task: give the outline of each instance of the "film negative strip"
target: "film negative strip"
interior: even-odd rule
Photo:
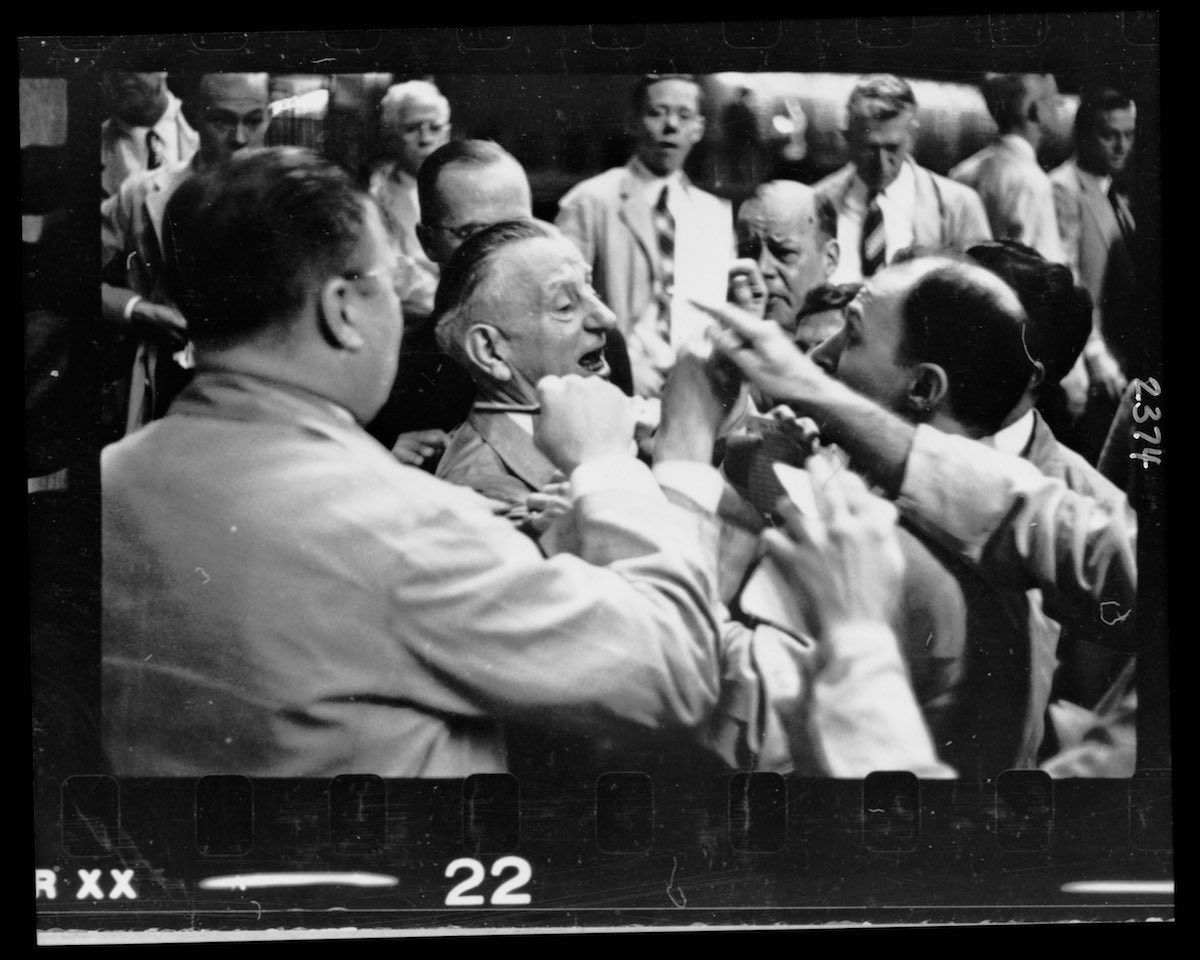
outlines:
[[[1014,923],[1174,919],[1174,865],[1165,480],[1172,389],[1162,337],[1159,15],[1152,11],[695,23],[401,28],[390,30],[23,38],[19,41],[35,775],[35,910],[39,942],[146,942],[153,939],[372,936],[428,931]],[[270,105],[264,117],[201,118],[267,144],[306,146],[358,174],[382,151],[378,104],[392,83],[429,78],[450,103],[454,136],[495,140],[526,168],[533,216],[552,222],[568,189],[631,158],[628,93],[643,74],[696,75],[708,116],[685,167],[694,184],[736,207],[768,179],[816,183],[850,160],[843,134],[845,100],[861,75],[892,74],[906,79],[920,107],[912,158],[942,176],[997,135],[978,81],[986,72],[1055,76],[1058,125],[1047,124],[1037,155],[1045,170],[1072,162],[1071,118],[1084,93],[1105,83],[1137,103],[1130,207],[1113,200],[1113,224],[1133,210],[1138,240],[1139,326],[1126,336],[1126,393],[1117,401],[1121,479],[1137,522],[1136,657],[1105,661],[1075,684],[1118,692],[1052,721],[1058,746],[1017,769],[968,763],[943,742],[959,776],[948,780],[886,769],[847,779],[800,766],[784,774],[661,739],[594,766],[545,730],[525,734],[504,774],[491,763],[459,776],[397,778],[358,768],[327,777],[254,776],[237,769],[200,776],[131,776],[114,766],[103,732],[100,449],[115,439],[110,412],[115,386],[104,261],[93,239],[111,227],[100,213],[112,159],[130,128],[143,137],[124,159],[153,168],[159,149],[182,149],[195,131],[152,139],[132,120],[113,125],[115,71],[163,72],[174,95],[199,74],[270,73]],[[753,450],[745,468],[755,491],[780,489]],[[1098,613],[1104,625],[1131,623],[1132,611],[1113,602]],[[172,728],[170,695],[156,696],[164,728]],[[114,309],[136,323],[138,294]],[[1005,677],[980,702],[1002,703]],[[1136,726],[1095,723],[1123,712]]]

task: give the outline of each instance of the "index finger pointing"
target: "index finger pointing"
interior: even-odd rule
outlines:
[[[764,321],[737,307],[726,304],[720,306],[706,303],[689,298],[689,302],[698,309],[714,318],[726,328],[732,331],[744,339],[750,340],[762,329]]]

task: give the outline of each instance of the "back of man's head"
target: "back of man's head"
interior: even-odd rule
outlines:
[[[305,148],[279,147],[243,151],[235,155],[228,165],[191,176],[174,192],[166,210],[170,252],[167,280],[173,297],[188,320],[190,334],[199,342],[215,340],[233,342],[257,335],[269,326],[287,323],[299,312],[323,279],[340,272],[361,237],[368,198],[344,170]]]
[[[497,164],[510,163],[521,166],[510,153],[494,141],[479,139],[452,140],[438,148],[422,163],[417,175],[418,200],[423,222],[430,224],[436,223],[440,208],[441,198],[437,188],[440,174],[448,167],[464,167],[482,170]]]
[[[905,80],[890,74],[872,74],[861,77],[850,92],[846,107],[848,120],[857,117],[875,122],[886,122],[908,112],[916,112],[916,97],[911,87]]]
[[[1079,356],[1092,330],[1092,298],[1086,289],[1075,285],[1071,272],[1066,266],[1048,261],[1037,251],[1013,241],[992,241],[972,246],[966,255],[999,276],[1015,291],[1027,316],[1026,341],[1030,355],[1044,366],[1043,384],[1055,385],[1069,372]]]
[[[467,239],[443,267],[435,299],[433,315],[438,343],[442,350],[470,371],[474,371],[465,350],[466,333],[477,318],[473,315],[472,302],[477,292],[489,276],[497,253],[509,245],[525,240],[539,238],[553,239],[562,235],[551,225],[532,218],[499,222],[489,226]]]
[[[1022,129],[1028,124],[1038,122],[1037,103],[1047,93],[1048,75],[1029,73],[986,73],[980,86],[987,108],[1002,134]]]
[[[1023,395],[1036,369],[1022,340],[1026,318],[1016,295],[994,274],[974,264],[937,257],[914,261],[897,268],[919,272],[902,305],[902,337],[898,354],[907,363],[934,363],[946,371],[949,413],[973,433],[987,436],[997,431]]]

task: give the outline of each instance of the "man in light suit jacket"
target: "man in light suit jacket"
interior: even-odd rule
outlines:
[[[102,75],[101,86],[111,114],[101,125],[101,187],[103,196],[112,196],[129,176],[147,170],[187,163],[199,147],[199,136],[183,115],[181,101],[167,87],[166,72],[142,73],[114,71]]]
[[[643,78],[634,90],[632,127],[636,138],[636,154],[625,167],[614,168],[577,185],[561,199],[557,225],[579,248],[593,272],[593,282],[602,300],[611,307],[628,345],[635,390],[641,396],[657,397],[678,346],[697,335],[708,323],[687,301],[694,298],[716,303],[725,301],[728,268],[735,254],[731,205],[694,186],[682,171],[686,158],[705,133],[700,87],[691,75],[652,75]]]
[[[633,427],[630,399],[598,377],[548,376],[539,381],[535,443],[570,479],[582,553],[546,558],[475,494],[403,465],[362,430],[389,392],[403,329],[399,262],[376,205],[342,170],[305,149],[279,148],[250,153],[180,185],[167,216],[177,225],[173,291],[193,327],[199,372],[163,420],[105,449],[103,456],[103,746],[120,776],[332,776],[344,773],[450,778],[506,770],[504,724],[522,722],[598,736],[640,730],[666,737],[694,735],[713,716],[721,686],[715,601],[715,526],[698,501],[669,500],[629,450]],[[911,697],[895,640],[881,619],[899,578],[893,510],[828,464],[814,492],[816,546],[802,537],[795,512],[765,546],[818,612],[823,656],[814,665],[815,734],[835,776],[861,776],[875,768],[944,775]],[[455,306],[482,318],[512,271],[564,247],[576,258],[551,292],[571,299],[571,313],[594,310],[583,264],[567,241],[542,233],[490,246],[498,225],[463,245],[481,255],[469,276],[441,278]],[[720,482],[708,462],[724,408],[702,363],[677,364],[678,421],[663,444],[702,497]],[[753,683],[738,715],[758,724]],[[514,257],[497,278],[495,253]],[[543,305],[558,317],[562,300]]]
[[[815,184],[816,190],[833,201],[838,213],[837,236],[840,258],[832,283],[860,282],[890,262],[899,251],[913,247],[962,250],[991,236],[982,204],[973,191],[917,165],[911,157],[917,126],[915,95],[907,82],[891,74],[868,75],[859,80],[848,98],[846,135],[852,162]]]
[[[162,415],[182,375],[170,357],[187,343],[187,323],[165,293],[164,213],[172,193],[193,173],[223,163],[241,149],[263,145],[270,120],[268,75],[260,74],[208,74],[178,77],[185,113],[199,133],[200,146],[190,162],[135,174],[101,205],[101,249],[102,311],[118,345],[120,370],[115,371],[113,409],[106,414],[107,428],[120,436]]]
[[[1067,262],[1078,282],[1093,295],[1093,332],[1082,354],[1089,383],[1112,401],[1119,397],[1128,376],[1142,372],[1128,369],[1132,354],[1137,356],[1137,341],[1141,335],[1133,316],[1136,281],[1133,245],[1136,228],[1122,181],[1133,149],[1136,125],[1136,105],[1126,94],[1112,88],[1102,88],[1084,93],[1075,118],[1076,154],[1049,174]]]
[[[1061,263],[1065,259],[1055,218],[1052,191],[1047,176],[1038,163],[1037,149],[1047,131],[1053,129],[1057,117],[1058,89],[1052,74],[993,74],[986,75],[982,87],[985,102],[1001,134],[997,141],[965,160],[950,171],[951,178],[972,187],[983,200],[994,237],[1000,240],[1015,240],[1037,251],[1048,260]]]

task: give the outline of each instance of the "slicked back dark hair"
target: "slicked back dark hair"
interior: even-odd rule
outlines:
[[[646,74],[639,78],[632,91],[630,105],[634,116],[640,116],[644,108],[648,88],[660,82],[674,80],[690,83],[696,86],[698,111],[701,116],[705,113],[704,104],[704,91],[695,75],[683,73],[665,73],[661,74]]]
[[[1019,307],[1013,308],[995,290],[970,275],[981,268],[965,263],[946,262],[919,277],[902,304],[903,334],[898,352],[902,363],[933,363],[942,367],[949,380],[949,409],[963,423],[989,435],[996,432],[1021,398],[1035,369],[1023,342],[1025,318]]]
[[[1078,144],[1094,131],[1101,114],[1116,110],[1134,109],[1134,100],[1124,91],[1113,85],[1100,85],[1084,90],[1081,95],[1074,122],[1074,140]]]
[[[999,276],[1015,291],[1027,315],[1027,344],[1030,354],[1044,365],[1044,385],[1055,385],[1069,372],[1081,353],[1092,330],[1092,299],[1087,289],[1075,285],[1070,269],[1064,265],[1048,261],[1034,249],[1014,241],[1004,240],[978,244],[967,250],[967,256]]]
[[[435,214],[440,214],[437,182],[442,170],[451,165],[458,165],[477,168],[510,161],[520,167],[519,162],[506,150],[494,141],[477,139],[451,140],[438,148],[422,162],[417,175],[418,201],[423,221],[428,225],[436,222]]]
[[[172,296],[188,320],[190,333],[197,339],[244,337],[258,332],[275,322],[289,319],[303,304],[312,285],[341,272],[362,236],[366,205],[374,202],[360,189],[347,171],[302,147],[280,147],[241,151],[227,163],[188,178],[172,195],[165,216],[169,238],[167,281]]]
[[[561,236],[552,225],[533,219],[517,219],[493,224],[468,238],[456,251],[442,269],[436,294],[432,320],[436,324],[435,333],[441,349],[471,371],[471,367],[463,349],[463,338],[474,320],[471,314],[471,299],[477,289],[490,274],[493,261],[498,251],[516,242],[540,238],[552,239]]]

